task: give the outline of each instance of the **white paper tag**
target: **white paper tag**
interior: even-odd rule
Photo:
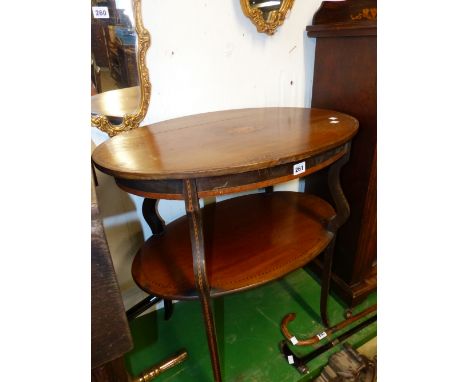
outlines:
[[[92,9],[94,18],[107,18],[108,20],[109,16],[108,7],[104,6],[93,6]]]
[[[327,333],[326,332],[322,332],[322,333],[317,334],[318,339],[320,340],[326,337],[327,337]]]
[[[288,363],[290,364],[294,364],[294,359],[292,355],[289,355],[288,358]]]
[[[296,345],[298,342],[297,338],[294,336],[290,339],[290,342],[294,345]]]
[[[297,175],[302,173],[306,171],[305,161],[294,165],[293,170],[293,175]]]

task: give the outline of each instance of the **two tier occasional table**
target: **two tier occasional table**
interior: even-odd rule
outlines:
[[[214,112],[174,119],[135,129],[121,134],[101,144],[93,152],[93,162],[98,169],[114,177],[118,186],[129,193],[156,200],[164,199],[185,200],[186,215],[166,225],[155,210],[155,234],[146,241],[135,257],[132,268],[133,279],[146,292],[163,298],[180,300],[199,299],[201,303],[215,381],[222,381],[215,327],[211,304],[212,298],[253,288],[279,278],[305,265],[321,253],[325,253],[321,300],[320,304],[322,320],[328,326],[326,310],[335,233],[349,215],[349,207],[340,185],[340,169],[348,161],[351,141],[359,128],[356,118],[335,111],[305,108],[254,108]],[[329,166],[329,187],[335,206],[313,195],[299,192],[271,192],[271,186],[308,175]],[[200,208],[200,198],[230,194],[267,187],[268,192],[240,196]]]

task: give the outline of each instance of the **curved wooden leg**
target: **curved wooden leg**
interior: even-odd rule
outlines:
[[[154,305],[161,301],[161,298],[154,296],[150,295],[126,311],[127,320],[130,321],[136,318],[142,313]]]
[[[164,299],[164,318],[165,320],[169,320],[171,318],[174,309],[172,300],[170,300]]]
[[[160,235],[164,233],[165,227],[165,222],[160,215],[157,208],[160,200],[156,199],[144,198],[142,208],[143,215],[146,222],[154,235]]]
[[[159,213],[158,208],[159,200],[157,199],[144,198],[142,208],[143,215],[146,222],[150,228],[153,234],[159,236],[163,234],[165,230],[165,222]],[[169,320],[173,313],[173,305],[172,300],[168,300],[164,299],[164,316],[165,320]]]
[[[322,282],[321,287],[320,308],[320,312],[323,325],[328,328],[330,325],[328,317],[328,300],[331,276],[334,245],[335,240],[333,240],[326,249],[324,253],[324,262],[322,270]]]
[[[340,177],[341,168],[348,162],[350,151],[350,144],[347,144],[347,150],[346,154],[330,166],[328,174],[328,186],[335,205],[335,209],[337,213],[331,220],[326,228],[334,234],[346,221],[350,214],[350,208],[341,186]]]
[[[347,144],[346,150],[347,150],[346,154],[330,166],[328,174],[328,186],[335,205],[336,215],[330,220],[327,229],[334,234],[334,238],[327,248],[324,253],[324,262],[322,272],[322,278],[321,295],[320,308],[323,325],[330,327],[328,318],[327,305],[330,286],[330,282],[332,270],[332,265],[335,242],[336,232],[344,223],[348,218],[350,214],[350,208],[341,186],[340,177],[341,168],[348,162],[350,151],[350,144]]]
[[[216,382],[222,382],[217,342],[215,325],[213,317],[211,304],[210,291],[206,270],[202,220],[196,184],[195,180],[184,180],[184,192],[186,212],[188,218],[190,231],[195,282],[198,291],[204,319],[206,333],[209,347],[214,378]]]

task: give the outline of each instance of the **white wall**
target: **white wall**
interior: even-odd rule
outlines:
[[[153,94],[146,122],[150,123],[175,117],[203,112],[233,108],[272,106],[310,106],[315,39],[306,38],[305,27],[310,24],[314,13],[320,4],[318,0],[296,0],[289,16],[273,37],[258,33],[254,25],[243,15],[239,0],[142,0],[143,20],[152,37],[152,44],[146,57],[153,89]]]
[[[148,113],[142,125],[181,116],[218,110],[249,107],[282,106],[310,106],[311,100],[315,39],[307,38],[305,28],[310,22],[321,1],[317,0],[296,0],[289,16],[273,37],[258,33],[254,25],[243,15],[239,0],[142,0],[143,23],[151,35],[152,43],[146,56],[152,85],[152,93]],[[138,300],[140,293],[132,281],[130,271],[131,260],[139,243],[151,234],[141,215],[141,198],[122,193],[104,174],[98,174],[103,186],[98,187],[97,192],[105,218],[104,223],[119,282],[124,296],[124,302],[127,307]],[[167,223],[184,213],[183,202],[161,201],[160,212]],[[108,137],[93,127],[92,139],[97,145]],[[293,182],[276,188],[298,190],[298,184]]]

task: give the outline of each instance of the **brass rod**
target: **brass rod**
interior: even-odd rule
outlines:
[[[145,371],[138,376],[133,379],[132,382],[146,382],[150,381],[162,373],[175,366],[183,362],[188,356],[187,350],[183,349],[178,352],[178,353]]]

